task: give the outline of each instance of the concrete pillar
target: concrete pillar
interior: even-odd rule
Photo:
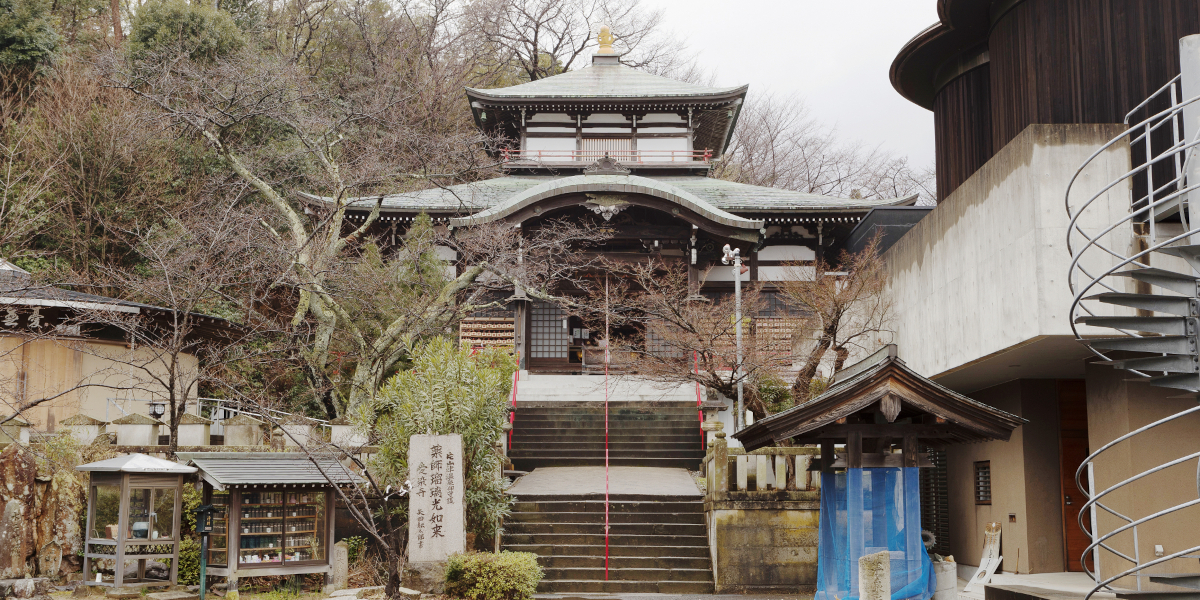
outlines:
[[[890,600],[891,596],[890,577],[890,553],[886,551],[863,556],[858,560],[858,588],[860,600]]]
[[[1179,42],[1182,98],[1185,102],[1200,95],[1200,33],[1181,38]],[[1200,100],[1186,106],[1183,110],[1184,132],[1186,142],[1190,143],[1197,140],[1197,135],[1200,131]],[[1193,190],[1189,195],[1189,205],[1188,218],[1190,227],[1195,229],[1200,221],[1200,190]],[[1192,148],[1193,158],[1186,167],[1189,186],[1200,184],[1200,148]],[[1192,235],[1191,244],[1200,244],[1200,235]]]

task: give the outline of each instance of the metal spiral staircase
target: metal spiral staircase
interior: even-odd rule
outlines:
[[[1067,189],[1066,206],[1070,221],[1067,243],[1071,258],[1069,281],[1073,295],[1070,313],[1074,335],[1104,362],[1158,387],[1174,389],[1194,399],[1200,391],[1200,219],[1192,220],[1200,211],[1200,128],[1184,127],[1186,121],[1200,123],[1200,95],[1185,98],[1183,93],[1200,84],[1177,77],[1126,115],[1127,132],[1098,149],[1080,168]],[[1139,527],[1189,522],[1188,508],[1200,504],[1200,452],[1182,455],[1099,490],[1094,478],[1095,465],[1125,443],[1200,410],[1197,405],[1127,433],[1093,451],[1076,471],[1076,483],[1088,499],[1080,513],[1079,524],[1092,540],[1083,557],[1084,568],[1096,583],[1087,598],[1098,592],[1111,592],[1122,598],[1153,597],[1157,600],[1200,600],[1200,545],[1149,557],[1139,547]],[[1150,514],[1131,514],[1139,508],[1117,510],[1113,498],[1141,487],[1144,493],[1154,483],[1146,478],[1168,469],[1188,469],[1196,461],[1196,497]],[[1079,191],[1089,179],[1088,169],[1112,148],[1124,143],[1144,162],[1091,194]],[[1126,188],[1131,190],[1129,212],[1114,221],[1103,217],[1108,198]],[[1171,586],[1175,591],[1142,591],[1146,581]],[[1165,263],[1175,264],[1177,269],[1162,268]],[[1188,573],[1166,573],[1172,570],[1193,571]],[[1094,335],[1109,329],[1112,335]]]

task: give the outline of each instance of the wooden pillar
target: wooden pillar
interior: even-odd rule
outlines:
[[[863,484],[864,472],[862,468],[862,435],[859,431],[848,434],[846,442],[847,468],[846,474],[847,506],[847,545],[850,562],[850,595],[855,596],[859,595],[858,582],[858,561],[865,553],[864,493]]]
[[[121,587],[124,583],[124,576],[125,545],[127,536],[129,505],[129,475],[121,472],[119,491],[119,508],[117,542],[115,558],[114,577],[113,583],[114,587]]]
[[[174,556],[171,567],[169,579],[172,586],[177,585],[180,543],[181,537],[180,532],[182,505],[182,488],[184,483],[182,475],[178,475],[176,485],[174,492],[174,513],[172,517],[173,544],[173,552]]]
[[[834,450],[834,441],[832,440],[825,439],[821,441],[821,473],[829,473],[833,472]]]
[[[904,435],[902,447],[902,463],[904,467],[919,467],[918,442],[916,435]]]
[[[94,529],[94,520],[96,497],[95,488],[92,479],[94,475],[89,472],[86,495],[88,499],[86,522],[86,528],[82,537],[84,554],[82,571],[83,575],[83,581],[85,585],[90,582],[92,578],[90,570],[92,562],[88,554],[90,551],[88,542]]]
[[[847,468],[862,468],[862,436],[861,432],[853,432],[848,434],[846,443],[847,463]]]

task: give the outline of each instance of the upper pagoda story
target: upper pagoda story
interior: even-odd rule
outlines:
[[[556,172],[580,170],[606,156],[634,171],[675,172],[708,171],[712,161],[721,157],[733,133],[748,87],[715,88],[679,81],[640,71],[620,64],[620,57],[602,37],[602,44],[589,67],[510,87],[486,90],[467,88],[466,92],[478,127],[506,141],[492,153],[511,171]]]

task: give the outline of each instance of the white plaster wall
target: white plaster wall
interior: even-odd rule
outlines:
[[[815,253],[810,247],[799,245],[775,245],[764,247],[758,252],[758,260],[793,260],[797,261],[806,260],[815,260]]]
[[[885,253],[895,317],[896,339],[903,359],[923,375],[936,376],[976,360],[1045,336],[1072,336],[1067,315],[1072,296],[1066,280],[1070,258],[1066,247],[1067,215],[1063,197],[1069,180],[1090,154],[1124,129],[1121,125],[1091,124],[1083,125],[1030,125]],[[1129,169],[1128,145],[1118,144],[1105,151],[1076,182],[1071,202],[1080,202]],[[1127,213],[1128,187],[1121,184],[1096,201],[1081,224],[1089,230],[1099,230]],[[1127,225],[1115,232],[1123,252],[1132,241],[1131,229]]]

